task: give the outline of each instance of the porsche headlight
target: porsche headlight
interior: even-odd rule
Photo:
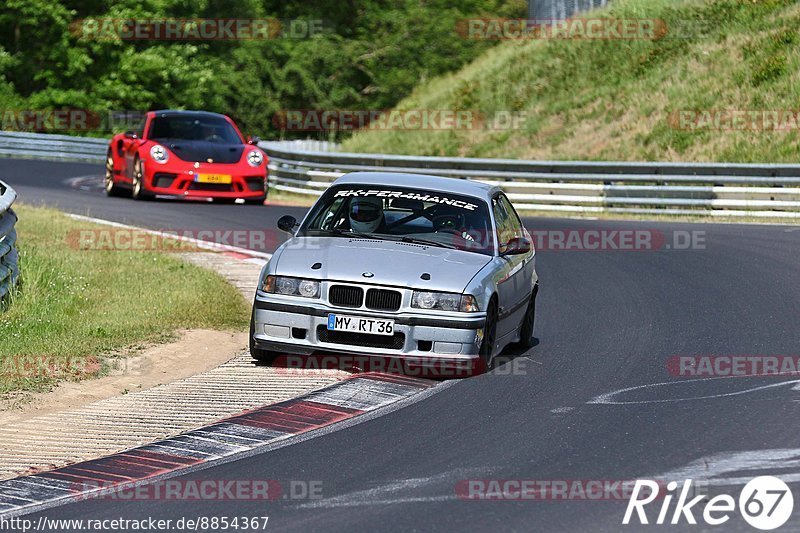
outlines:
[[[319,296],[320,290],[320,282],[315,280],[310,280],[288,277],[270,275],[263,279],[260,287],[261,291],[271,293],[294,296],[299,296],[309,298],[315,298]]]
[[[263,157],[262,153],[258,150],[251,150],[247,156],[247,160],[250,166],[255,167],[262,165],[263,161]]]
[[[166,148],[160,145],[153,145],[150,150],[150,155],[153,161],[163,164],[167,162],[169,158],[169,154]]]
[[[475,298],[471,295],[465,295],[454,293],[435,292],[425,291],[414,291],[412,298],[412,308],[427,309],[436,309],[445,311],[475,312],[479,311]]]

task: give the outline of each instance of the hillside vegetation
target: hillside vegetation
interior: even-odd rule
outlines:
[[[112,111],[142,112],[166,108],[203,109],[231,114],[246,132],[267,138],[281,136],[272,119],[282,111],[302,109],[385,109],[394,105],[420,82],[462,67],[495,42],[452,39],[456,22],[467,17],[520,17],[525,15],[525,0],[403,0],[388,2],[377,0],[311,2],[295,0],[149,0],[117,3],[98,0],[5,0],[0,13],[0,114],[13,126],[14,113],[27,110],[77,109],[90,111],[102,118]],[[149,21],[164,22],[188,20],[216,22],[222,27],[224,21],[269,22],[269,37],[249,38],[247,31],[234,36],[221,32],[222,39],[196,38],[186,31],[179,39],[126,37],[123,31],[132,20],[145,30]]]
[[[662,20],[667,30],[653,39],[625,40],[550,39],[509,40],[489,50],[456,73],[423,83],[396,108],[476,110],[487,115],[505,111],[523,115],[519,129],[427,131],[361,131],[345,142],[345,150],[412,154],[545,159],[729,161],[740,162],[798,162],[799,157],[797,111],[800,107],[800,5],[792,0],[614,0],[611,7],[585,16],[589,17],[650,18]]]

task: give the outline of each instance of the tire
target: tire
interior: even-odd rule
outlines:
[[[255,346],[254,335],[255,330],[254,327],[254,310],[251,316],[249,335],[249,349],[251,357],[255,360],[262,363],[269,364],[273,362],[279,355],[279,353],[258,348]]]
[[[125,196],[126,192],[118,185],[114,182],[113,163],[113,156],[110,148],[107,153],[105,169],[104,188],[107,196],[112,197],[116,197]]]
[[[493,350],[496,339],[497,317],[497,302],[493,297],[487,310],[486,321],[484,326],[483,337],[479,353],[480,358],[485,371],[491,370],[494,358]]]
[[[134,160],[133,179],[131,195],[135,200],[145,200],[149,199],[153,196],[146,191],[143,181],[143,172],[141,160],[138,157]]]
[[[520,344],[523,348],[528,349],[534,346],[533,336],[535,324],[535,317],[536,299],[538,292],[538,284],[536,284],[532,292],[528,306],[520,327]]]

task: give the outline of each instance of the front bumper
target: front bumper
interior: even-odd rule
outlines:
[[[184,162],[169,163],[162,165],[151,162],[144,167],[144,183],[147,190],[154,195],[190,198],[251,199],[265,198],[267,191],[267,173],[265,168],[251,168],[243,170],[242,165],[204,164],[201,168],[195,169],[191,164]],[[198,172],[213,174],[231,175],[231,183],[202,183],[197,181],[195,175]]]
[[[429,314],[404,312],[390,313],[351,309],[335,308],[320,302],[307,303],[297,302],[298,298],[277,297],[259,292],[254,303],[254,343],[260,348],[281,353],[310,355],[329,353],[335,353],[385,357],[412,357],[419,361],[473,363],[477,361],[485,318],[484,313],[433,316]],[[327,330],[327,316],[332,313],[349,316],[391,319],[395,321],[393,337],[352,333],[343,334],[333,334]]]

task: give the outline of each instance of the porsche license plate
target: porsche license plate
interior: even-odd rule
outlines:
[[[393,335],[394,320],[391,320],[353,316],[345,316],[333,314],[329,314],[328,317],[327,329],[333,331],[345,331],[368,334],[384,335],[389,336]]]
[[[195,173],[195,181],[202,183],[227,184],[232,184],[232,175],[214,174],[205,174]]]

